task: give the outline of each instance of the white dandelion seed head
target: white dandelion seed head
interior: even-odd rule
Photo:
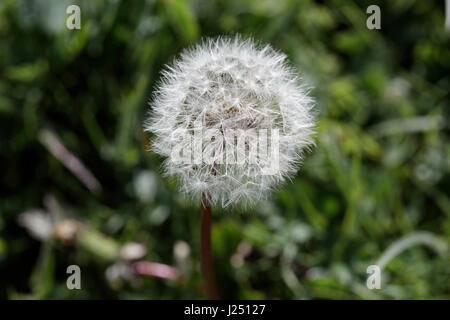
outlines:
[[[251,204],[266,198],[271,191],[298,171],[305,151],[313,145],[312,135],[314,124],[313,107],[315,102],[308,94],[308,88],[301,83],[294,70],[288,66],[285,55],[275,50],[269,45],[261,46],[250,40],[243,40],[239,37],[221,37],[216,39],[209,39],[181,53],[180,57],[163,71],[161,81],[151,102],[149,117],[144,126],[145,131],[153,132],[155,137],[152,143],[152,150],[167,158],[163,164],[166,175],[178,177],[182,191],[196,198],[204,198],[212,204],[220,203],[223,207],[239,203]],[[249,161],[250,141],[259,141],[257,152]],[[263,136],[267,136],[267,153],[261,147],[264,140],[257,140]],[[184,157],[182,162],[174,151],[177,147]],[[183,139],[175,138],[175,132],[184,132]],[[264,173],[263,166],[277,169]],[[241,155],[246,161],[235,161]]]

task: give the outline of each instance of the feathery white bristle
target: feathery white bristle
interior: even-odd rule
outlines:
[[[301,84],[293,69],[287,65],[285,55],[272,49],[269,45],[259,47],[253,40],[243,40],[239,37],[222,37],[215,39],[209,39],[196,46],[181,53],[181,56],[163,71],[161,81],[152,101],[150,114],[144,129],[156,134],[152,145],[154,151],[167,158],[164,164],[165,174],[179,178],[182,191],[200,199],[204,194],[211,204],[220,203],[223,207],[239,203],[251,204],[265,198],[274,188],[298,171],[304,151],[313,145],[312,135],[314,124],[312,112],[314,101],[308,94],[306,86]],[[224,163],[222,154],[214,151],[212,163],[180,162],[173,158],[174,138],[173,133],[180,129],[185,130],[193,137],[200,118],[202,129],[215,129],[224,134],[229,129],[240,130],[279,130],[279,148],[278,169],[276,174],[262,175],[249,161],[239,164]],[[235,143],[235,138],[220,140],[203,135],[200,142],[202,152],[212,149],[221,150]],[[195,143],[187,141],[180,148],[195,148]]]

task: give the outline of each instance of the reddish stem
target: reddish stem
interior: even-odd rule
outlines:
[[[217,300],[218,298],[215,280],[214,268],[213,263],[211,243],[211,207],[206,197],[203,197],[201,209],[201,259],[202,271],[206,293],[209,300]]]

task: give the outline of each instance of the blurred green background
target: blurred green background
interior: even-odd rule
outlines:
[[[444,249],[450,242],[450,146],[449,141],[450,31],[445,29],[445,1],[408,0],[382,1],[312,0],[198,0],[98,1],[4,0],[0,1],[0,275],[0,299],[196,299],[205,297],[202,291],[199,258],[199,206],[178,193],[176,184],[160,175],[161,158],[148,151],[150,137],[141,131],[148,101],[163,65],[171,62],[181,50],[207,36],[240,33],[268,43],[285,53],[313,89],[312,94],[317,100],[318,122],[315,150],[308,155],[300,174],[274,194],[271,200],[250,210],[214,208],[213,246],[218,286],[221,298],[250,299],[450,299],[450,253]],[[382,273],[381,290],[371,290],[366,287],[367,269],[393,244],[406,235],[419,235],[425,231],[429,246],[419,244],[409,247],[388,263]],[[66,6],[77,3],[81,9],[81,30],[66,29]],[[381,7],[381,30],[366,29],[366,8],[373,3]],[[67,290],[67,268],[72,263],[81,267],[81,290]]]

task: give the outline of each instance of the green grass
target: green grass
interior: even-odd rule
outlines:
[[[312,94],[317,100],[317,147],[308,155],[300,174],[274,194],[270,201],[248,211],[214,209],[213,243],[218,287],[222,298],[277,299],[387,299],[450,298],[450,252],[439,254],[425,246],[413,246],[392,260],[383,271],[381,290],[368,290],[366,269],[395,241],[410,233],[428,231],[449,245],[450,241],[450,146],[449,142],[450,34],[444,27],[444,1],[367,1],[327,0],[323,1],[265,0],[75,1],[81,8],[81,31],[65,29],[67,0],[4,1],[0,4],[0,175],[0,298],[15,299],[133,298],[142,299],[203,298],[199,266],[199,206],[180,195],[174,182],[160,176],[161,158],[148,151],[150,136],[141,131],[148,103],[163,65],[170,62],[185,47],[207,36],[239,33],[267,43],[284,52],[313,89]],[[178,267],[184,276],[176,282],[141,276],[132,281],[104,276],[116,264],[117,248],[132,241],[146,245],[147,253],[141,260],[160,262]],[[38,208],[58,221],[69,218],[81,222],[90,232],[74,243],[64,243],[57,237],[38,242],[18,222],[19,213]],[[101,183],[101,191],[91,193],[41,142],[43,129],[54,133],[89,169]],[[66,289],[66,268],[75,263],[82,269],[82,291]],[[381,9],[381,30],[366,29],[366,7],[377,3]],[[184,242],[191,250],[174,254],[174,246]]]

